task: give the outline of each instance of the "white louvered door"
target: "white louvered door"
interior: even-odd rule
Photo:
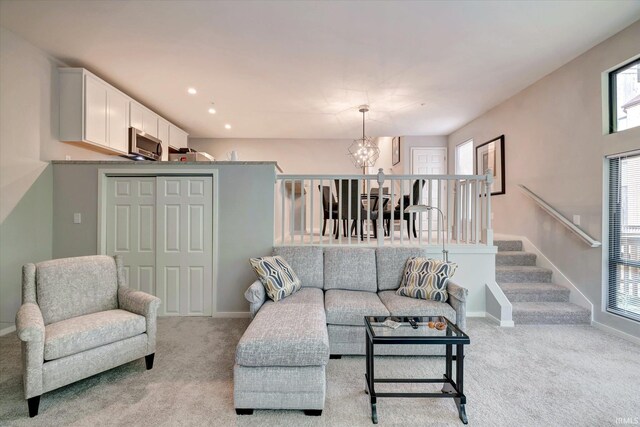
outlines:
[[[126,267],[127,280],[130,286],[160,297],[162,301],[158,315],[171,316],[210,316],[212,312],[212,178],[205,176],[161,176],[157,177],[108,177],[106,215],[107,255],[123,255]]]
[[[167,176],[158,178],[157,210],[158,238],[156,259],[157,270],[158,296],[164,301],[162,315],[209,316],[212,312],[212,181],[211,177],[196,176],[188,177]]]

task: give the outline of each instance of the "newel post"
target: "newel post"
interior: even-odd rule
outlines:
[[[486,173],[486,200],[487,206],[486,229],[486,234],[485,239],[487,246],[493,246],[493,235],[491,215],[491,195],[493,179],[493,171],[489,168]]]
[[[378,202],[377,232],[377,241],[378,247],[382,247],[384,244],[384,213],[383,209],[384,205],[382,198]],[[382,197],[383,192],[382,188],[385,181],[385,175],[382,168],[378,169],[377,179],[379,191],[379,196]]]

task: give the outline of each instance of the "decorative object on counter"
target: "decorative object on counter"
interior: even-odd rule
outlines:
[[[239,160],[239,156],[237,151],[236,150],[232,150],[232,151],[227,153],[227,159],[230,161],[237,161]]]
[[[475,174],[485,175],[491,171],[493,176],[493,182],[491,186],[491,195],[496,195],[505,194],[505,185],[506,187],[505,176],[504,135],[502,135],[476,147],[476,157]]]
[[[392,165],[394,166],[400,163],[401,157],[400,151],[401,149],[401,137],[393,137],[392,142]]]
[[[172,161],[186,162],[209,161],[215,161],[215,158],[209,154],[205,152],[199,152],[195,150],[188,148],[182,148],[174,152],[169,154],[169,160]]]
[[[359,110],[362,114],[362,137],[353,141],[353,142],[349,148],[349,154],[355,166],[363,169],[363,174],[366,174],[366,167],[374,167],[380,153],[379,149],[373,141],[373,139],[365,135],[365,113],[369,111],[368,105],[360,105]]]

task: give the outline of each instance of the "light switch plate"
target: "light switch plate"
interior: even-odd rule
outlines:
[[[573,222],[576,226],[580,226],[581,224],[581,219],[580,215],[573,215]]]
[[[82,219],[81,217],[81,213],[74,213],[73,218],[73,223],[76,224],[80,224]]]

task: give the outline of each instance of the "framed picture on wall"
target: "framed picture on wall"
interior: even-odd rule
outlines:
[[[400,143],[401,145],[400,137],[393,137],[392,142],[392,165],[397,165],[400,161]]]
[[[488,170],[492,170],[493,182],[491,189],[491,195],[496,195],[505,194],[505,174],[504,135],[502,135],[476,147],[475,175],[485,175]]]

